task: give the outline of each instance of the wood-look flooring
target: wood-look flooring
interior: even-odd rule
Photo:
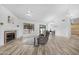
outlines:
[[[20,40],[15,40],[4,46],[0,48],[0,55],[79,55],[79,38],[77,37],[73,37],[75,36],[71,37],[71,39],[69,39],[61,37],[50,37],[46,45],[40,45],[39,47],[35,47],[32,45],[27,45]]]

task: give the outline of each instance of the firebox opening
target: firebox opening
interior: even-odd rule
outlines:
[[[3,43],[7,43],[15,39],[16,37],[16,31],[5,31],[5,40],[4,38],[5,42]]]

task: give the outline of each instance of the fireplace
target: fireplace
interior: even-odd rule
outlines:
[[[4,44],[5,44],[15,39],[16,39],[16,31],[5,31],[4,34]]]

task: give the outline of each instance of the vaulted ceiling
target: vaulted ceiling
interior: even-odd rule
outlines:
[[[79,5],[72,5],[74,4],[71,5],[67,4],[69,5],[65,4],[67,5],[63,4],[65,5],[61,4],[4,4],[6,5],[2,5],[9,10],[16,16],[20,19],[25,20],[33,21],[44,22],[50,22],[54,20],[56,19],[54,18],[60,18],[58,17],[64,16],[69,12],[71,14],[75,16],[73,17],[77,16],[78,18],[79,14]],[[28,10],[29,11],[30,11],[31,16],[29,17],[26,15]]]

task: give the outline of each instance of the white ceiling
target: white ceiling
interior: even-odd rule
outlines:
[[[79,16],[79,5],[67,5],[59,4],[61,5],[57,4],[4,4],[6,5],[2,5],[9,10],[16,16],[21,19],[33,21],[43,22],[47,22],[51,21],[57,17],[59,17],[66,14],[68,12],[70,12],[73,16],[73,14],[77,16]],[[32,17],[28,18],[25,14],[27,13],[27,8],[30,12],[31,10]]]

